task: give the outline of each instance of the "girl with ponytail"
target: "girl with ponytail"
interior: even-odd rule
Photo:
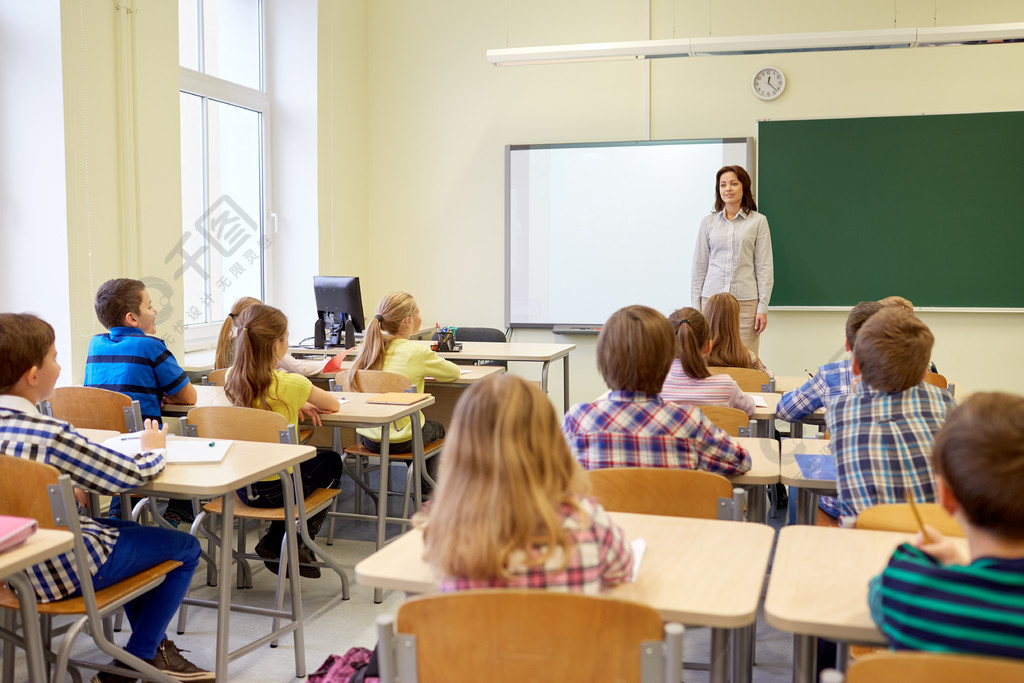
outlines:
[[[709,372],[706,359],[712,345],[708,322],[702,314],[694,308],[686,307],[676,311],[668,317],[676,333],[677,343],[677,354],[662,388],[661,396],[664,401],[701,405],[718,405],[740,409],[753,417],[755,406],[753,399],[740,390],[735,381],[728,375],[713,375]]]

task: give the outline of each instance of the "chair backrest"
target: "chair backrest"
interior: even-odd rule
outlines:
[[[606,510],[646,514],[711,519],[718,519],[718,504],[720,497],[732,500],[733,490],[732,484],[723,476],[702,471],[656,468],[616,468],[589,470],[588,474],[593,495]]]
[[[219,386],[224,386],[227,368],[221,368],[210,371],[204,378],[206,385]]]
[[[749,436],[749,430],[750,420],[746,413],[740,409],[723,406],[719,406],[697,405],[703,414],[716,425],[724,430],[732,436]],[[746,433],[739,432],[743,428],[747,428]]]
[[[135,431],[142,428],[141,410],[138,403],[125,394],[95,387],[69,386],[57,388],[48,402],[50,414],[56,418],[69,423],[77,429],[98,429],[122,432]]]
[[[412,384],[408,378],[397,373],[373,370],[362,370],[356,371],[344,370],[336,374],[335,383],[345,391],[372,393],[405,392],[411,388]]]
[[[709,372],[714,375],[723,374],[730,375],[742,391],[747,392],[761,392],[765,390],[762,388],[770,383],[770,378],[766,372],[749,368],[726,367],[716,366],[708,366]]]
[[[846,679],[847,683],[933,683],[937,681],[984,681],[988,683],[1018,683],[1024,680],[1024,661],[969,655],[923,652],[886,652],[859,657],[849,668]]]
[[[50,504],[46,491],[48,485],[57,484],[60,474],[56,468],[48,464],[13,456],[0,455],[0,515],[30,517],[36,519],[40,528],[52,529],[57,528],[54,523]]]
[[[455,342],[495,342],[506,343],[508,339],[503,331],[497,328],[477,327],[456,327]],[[500,366],[507,369],[508,365],[507,361],[487,360],[463,360],[457,357],[449,360],[461,365],[485,365]],[[432,339],[437,340],[437,333],[432,334]]]
[[[246,441],[277,443],[284,442],[297,443],[293,436],[282,437],[282,432],[291,435],[294,430],[285,417],[272,411],[234,406],[207,406],[190,409],[187,416],[187,423],[190,433],[195,428],[194,436],[205,438],[216,438]]]
[[[931,372],[926,372],[924,379],[925,382],[943,389],[948,389],[948,382],[946,377],[940,374]]]
[[[919,528],[909,504],[905,503],[876,505],[862,510],[856,518],[855,528],[887,531],[916,532]],[[915,503],[924,523],[931,526],[944,535],[951,536],[964,537],[965,533],[960,524],[939,505],[934,503]]]
[[[655,610],[645,605],[601,597],[540,591],[486,590],[457,592],[409,599],[398,608],[397,633],[416,636],[415,657],[419,683],[430,683],[454,680],[486,680],[492,683],[550,680],[565,681],[640,681],[643,643],[663,639],[662,619]]]

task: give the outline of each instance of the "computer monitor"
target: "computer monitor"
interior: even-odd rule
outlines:
[[[324,324],[326,343],[334,347],[341,343],[340,335],[347,321],[351,321],[356,332],[363,332],[365,327],[359,278],[344,276],[314,276],[313,281],[315,299],[319,318]]]

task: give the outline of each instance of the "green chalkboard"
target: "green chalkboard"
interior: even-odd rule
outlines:
[[[760,122],[758,141],[758,206],[770,222],[774,253],[775,281],[772,306],[851,306],[860,301],[898,294],[912,300],[917,307],[1024,308],[1024,212],[1019,205],[1024,197],[1024,111],[973,114]]]

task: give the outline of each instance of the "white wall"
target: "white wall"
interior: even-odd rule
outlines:
[[[374,269],[364,276],[364,295],[369,301],[392,289],[408,289],[418,298],[425,321],[500,327],[503,320],[504,145],[511,143],[570,142],[641,139],[649,126],[651,137],[664,139],[757,135],[757,120],[1009,110],[1024,109],[1024,92],[1016,84],[1024,66],[1024,44],[879,51],[681,59],[497,68],[485,63],[487,48],[635,39],[1024,21],[1024,5],[1015,0],[964,3],[953,0],[869,0],[853,3],[789,0],[767,3],[756,0],[651,0],[648,29],[645,0],[521,0],[438,0],[428,3],[367,0],[367,90],[365,130],[357,120],[349,133],[368,139],[366,253]],[[938,338],[934,357],[941,371],[972,389],[1001,388],[1019,391],[1024,384],[1024,357],[1019,352],[1020,314],[923,313]],[[778,374],[795,375],[830,358],[843,341],[843,313],[775,311],[761,346],[761,356]],[[594,364],[594,338],[575,338],[580,347],[572,358],[572,399],[584,400],[604,389]],[[772,104],[755,99],[748,86],[755,68],[771,62],[788,74],[788,92]],[[325,12],[321,4],[321,56],[349,48],[322,42],[349,25]],[[321,97],[339,97],[360,81],[337,70],[329,80],[321,79]],[[321,136],[321,153],[338,176],[353,162]],[[516,339],[555,339],[548,331],[520,331]],[[632,264],[624,276],[643,278],[643,264]],[[687,302],[688,283],[680,282],[680,303]],[[333,227],[322,220],[321,246]],[[580,259],[586,256],[586,238],[580,239]],[[336,244],[332,253],[339,259],[344,247]],[[551,394],[560,391],[557,371]]]
[[[59,383],[68,384],[71,377],[71,348],[65,190],[64,123],[62,81],[60,7],[54,3],[26,3],[15,0],[0,0],[0,312],[33,312],[55,327],[58,358],[64,367]]]

